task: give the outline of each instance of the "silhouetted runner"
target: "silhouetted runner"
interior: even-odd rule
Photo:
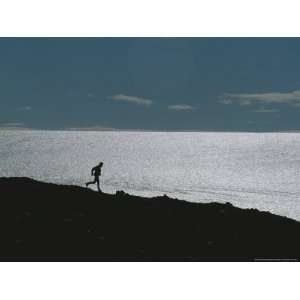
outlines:
[[[94,181],[88,182],[87,181],[86,186],[87,188],[90,184],[94,184],[97,183],[98,192],[101,192],[99,178],[101,174],[101,169],[103,165],[103,162],[100,162],[97,166],[93,167],[91,171],[91,176],[94,176]]]

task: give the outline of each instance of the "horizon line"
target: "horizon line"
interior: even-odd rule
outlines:
[[[229,130],[207,129],[203,130],[199,129],[191,129],[187,130],[175,129],[171,130],[165,129],[130,129],[108,128],[85,127],[71,128],[40,128],[18,127],[0,127],[0,131],[70,131],[74,131],[97,132],[209,132],[232,133],[288,133],[300,133],[300,129],[276,130]]]

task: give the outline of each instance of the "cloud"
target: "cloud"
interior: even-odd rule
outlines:
[[[1,123],[2,126],[13,127],[22,127],[26,124],[22,123],[15,122],[12,122],[8,123]]]
[[[218,102],[226,105],[235,104],[243,105],[245,106],[259,103],[270,104],[285,104],[293,106],[300,106],[300,89],[295,91],[283,93],[281,92],[259,93],[246,93],[242,94],[226,93],[221,97],[222,99]]]
[[[149,99],[144,98],[135,96],[130,96],[123,94],[118,94],[111,96],[110,99],[118,101],[126,102],[138,105],[148,106],[152,105],[153,101]]]
[[[229,99],[221,99],[219,102],[219,103],[227,105],[229,104],[233,104],[233,101]]]
[[[75,131],[110,131],[119,130],[116,128],[111,127],[97,126],[85,126],[81,127],[67,127],[63,128],[64,130]]]
[[[260,113],[275,113],[280,111],[277,109],[272,109],[260,108],[256,110],[251,111],[253,112]]]
[[[21,111],[27,111],[32,110],[32,107],[30,106],[26,106],[22,107],[19,107],[18,110]]]
[[[8,123],[0,123],[0,128],[3,129],[25,129],[25,124],[20,122],[10,122]]]
[[[168,109],[172,110],[181,111],[188,111],[196,109],[192,106],[183,104],[177,104],[175,105],[170,105],[169,104]]]

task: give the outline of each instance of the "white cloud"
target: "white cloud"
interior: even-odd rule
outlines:
[[[300,106],[300,90],[284,93],[280,92],[260,93],[247,93],[243,94],[225,93],[222,97],[222,99],[218,102],[226,105],[233,104],[246,105],[250,105],[259,103],[270,104],[285,104],[295,106]]]
[[[172,110],[181,111],[189,111],[195,109],[193,106],[182,104],[175,104],[177,105],[172,105],[168,106],[168,109]]]
[[[219,102],[219,103],[227,105],[229,104],[233,104],[233,101],[229,99],[221,99]]]
[[[18,110],[23,111],[27,111],[32,110],[32,107],[30,106],[26,106],[22,107],[19,107]]]
[[[251,112],[262,113],[275,113],[280,111],[277,109],[272,109],[260,108],[255,110],[254,110]]]
[[[75,131],[111,131],[118,130],[117,128],[101,126],[86,126],[84,127],[67,127],[63,128],[64,130]]]
[[[20,122],[10,122],[8,123],[0,123],[0,128],[3,129],[25,129],[25,124]]]
[[[22,123],[15,122],[11,122],[9,123],[4,123],[0,124],[3,126],[12,127],[22,127],[26,124]]]
[[[123,94],[118,94],[110,97],[113,100],[119,101],[126,102],[138,105],[148,106],[152,105],[153,101],[149,99],[144,98],[135,96],[130,96]]]

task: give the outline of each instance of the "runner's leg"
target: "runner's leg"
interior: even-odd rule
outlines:
[[[94,181],[88,182],[86,184],[87,188],[90,184],[94,184],[98,181],[96,181],[96,178],[95,176]]]
[[[98,177],[96,179],[95,177],[95,181],[97,182],[98,193],[99,192],[101,191],[100,186],[99,177]]]

